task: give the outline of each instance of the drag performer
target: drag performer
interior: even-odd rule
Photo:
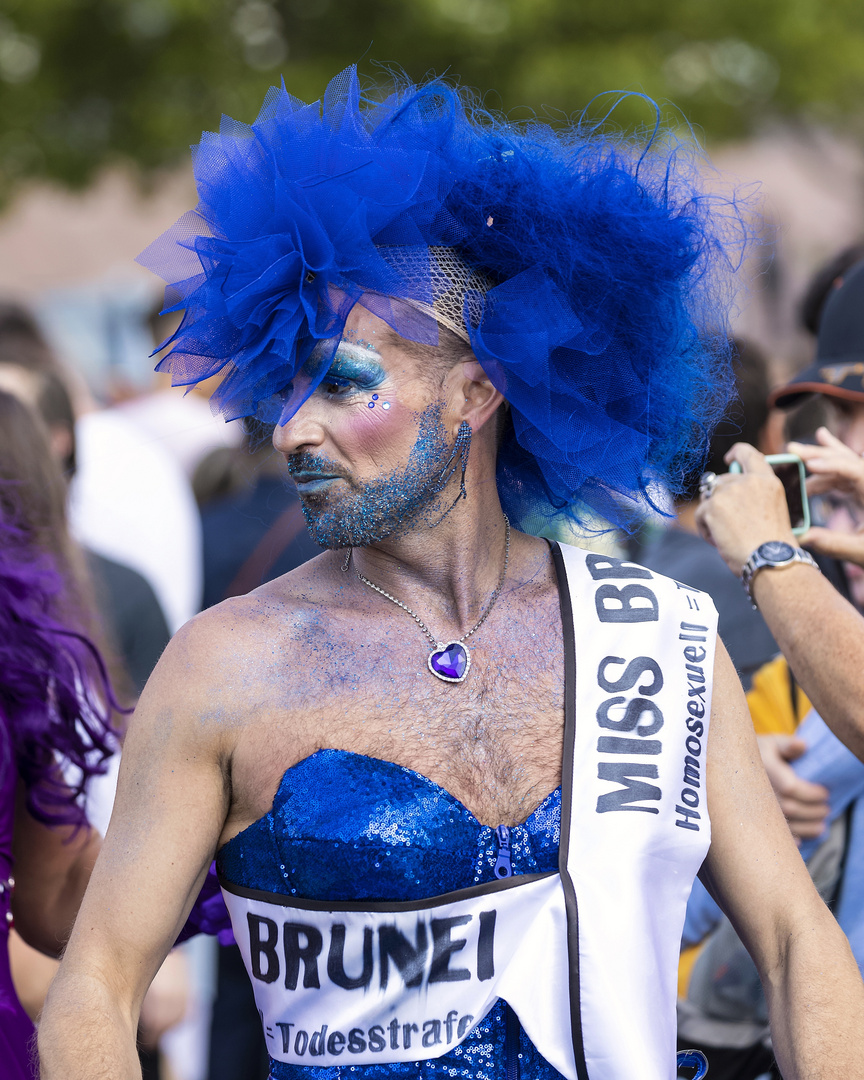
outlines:
[[[601,518],[623,526],[639,518],[661,484],[674,488],[699,460],[712,424],[725,407],[727,272],[745,236],[735,204],[703,196],[688,148],[657,132],[639,144],[584,123],[565,130],[500,122],[441,81],[363,96],[351,69],[331,82],[321,106],[272,90],[252,127],[227,120],[194,151],[200,203],[143,256],[169,281],[168,306],[185,311],[165,365],[184,386],[221,373],[215,404],[227,418],[253,414],[271,423],[322,555],[285,577],[206,612],[177,634],[144,693],[126,742],[116,811],[39,1034],[45,1080],[135,1077],[134,1026],[142,995],[190,910],[215,852],[231,921],[255,991],[275,1080],[401,1077],[670,1080],[675,1076],[675,971],[686,898],[698,870],[751,949],[767,989],[777,1056],[787,1078],[854,1075],[864,1054],[864,990],[844,939],[814,891],[762,772],[737,678],[716,636],[708,598],[632,564],[543,539]]]

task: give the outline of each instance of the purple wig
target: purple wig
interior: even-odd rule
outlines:
[[[0,787],[9,781],[9,770],[16,770],[26,786],[28,811],[38,820],[49,825],[86,823],[81,798],[89,777],[104,770],[104,763],[114,750],[111,710],[117,706],[101,655],[87,637],[57,618],[66,585],[48,556],[32,546],[25,534],[0,516]]]

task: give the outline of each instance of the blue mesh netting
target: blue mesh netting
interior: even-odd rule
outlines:
[[[639,517],[655,483],[675,490],[700,460],[729,394],[727,327],[731,278],[749,236],[736,200],[707,192],[698,148],[656,128],[640,139],[582,121],[558,131],[543,123],[511,124],[475,106],[468,94],[438,79],[417,87],[402,81],[378,101],[363,95],[353,67],[332,79],[322,103],[307,105],[279,88],[271,88],[257,120],[248,126],[224,117],[219,133],[205,133],[193,154],[200,203],[144,252],[140,260],[167,280],[166,309],[185,311],[162,368],[183,386],[223,373],[213,406],[228,419],[251,414],[274,423],[292,416],[325,374],[351,308],[358,302],[412,342],[437,343],[436,321],[412,304],[432,305],[442,269],[428,249],[452,248],[493,284],[484,297],[472,291],[465,301],[465,321],[474,353],[512,408],[498,468],[502,500],[515,522],[559,515],[577,521],[593,512],[625,528]]]

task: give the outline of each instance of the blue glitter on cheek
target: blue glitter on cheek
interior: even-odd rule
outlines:
[[[375,401],[370,401],[367,406],[370,409],[374,409],[375,405]]]
[[[311,536],[321,546],[331,548],[368,545],[413,525],[423,515],[440,516],[438,497],[434,487],[452,451],[447,434],[441,422],[442,402],[434,402],[417,416],[417,436],[406,465],[374,479],[361,482],[352,480],[347,491],[343,485],[331,492],[301,496],[301,504]],[[304,471],[327,472],[327,461],[307,453],[298,453],[289,460],[289,472],[296,474]],[[331,471],[337,476],[345,474],[337,467]]]

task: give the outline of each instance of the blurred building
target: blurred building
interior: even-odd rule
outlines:
[[[813,341],[799,330],[797,306],[812,272],[837,251],[864,237],[864,150],[852,139],[842,139],[824,129],[803,124],[794,129],[778,128],[760,137],[719,149],[712,157],[718,168],[745,184],[757,182],[765,193],[762,202],[764,248],[753,257],[751,286],[735,328],[736,335],[757,343],[772,358],[776,382],[811,362]]]

